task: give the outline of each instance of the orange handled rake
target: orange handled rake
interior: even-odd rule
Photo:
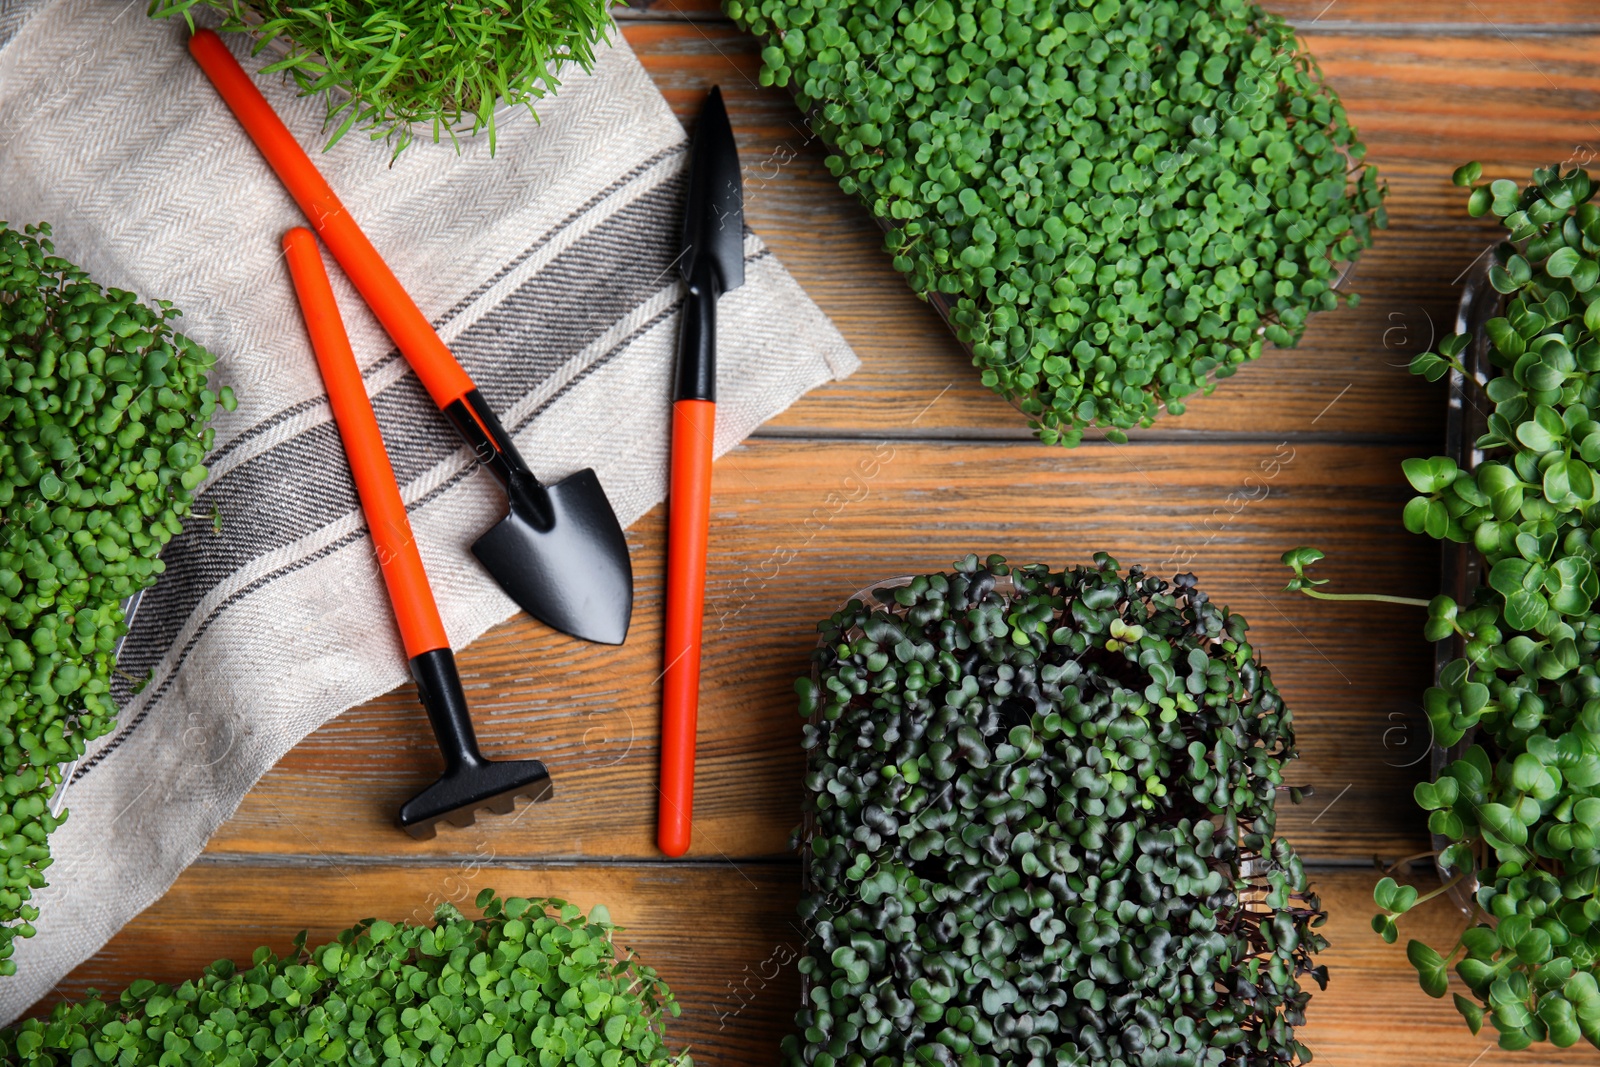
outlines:
[[[444,776],[401,808],[398,823],[415,837],[433,837],[436,823],[444,819],[458,826],[471,825],[480,806],[500,814],[510,813],[519,795],[538,802],[552,795],[552,781],[543,764],[537,760],[491,761],[480,752],[452,653],[377,423],[313,234],[305,228],[294,228],[284,236],[283,245],[301,307],[370,532],[409,663],[445,761]]]

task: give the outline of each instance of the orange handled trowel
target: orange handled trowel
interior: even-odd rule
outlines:
[[[508,493],[508,515],[475,542],[472,550],[499,585],[527,613],[561,631],[591,641],[621,645],[627,633],[632,607],[631,565],[624,534],[594,471],[586,468],[556,483],[543,484],[533,475],[475,385],[270,105],[215,32],[200,30],[190,40],[191,53],[395,343],[435,403]]]

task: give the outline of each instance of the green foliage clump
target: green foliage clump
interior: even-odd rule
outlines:
[[[1188,574],[1166,583],[1099,553],[1091,566],[1059,572],[969,556],[953,570],[877,590],[821,623],[816,676],[798,682],[807,751],[805,849],[808,889],[800,908],[809,942],[800,963],[809,998],[784,1049],[788,1063],[1064,1064],[1275,1065],[1304,1063],[1311,1055],[1294,1036],[1309,997],[1296,978],[1327,975],[1311,963],[1323,917],[1297,855],[1274,831],[1283,764],[1295,756],[1291,716],[1248,641],[1246,620],[1212,604]]]
[[[487,1067],[554,1067],[571,1064],[594,1067],[693,1066],[687,1057],[670,1058],[664,1044],[663,1015],[679,1013],[676,1003],[656,972],[613,944],[614,927],[599,907],[586,919],[578,908],[561,900],[501,899],[486,889],[476,898],[484,918],[469,921],[449,903],[438,908],[433,926],[365,919],[328,944],[307,950],[303,931],[287,961],[260,947],[246,971],[223,959],[176,988],[146,980],[134,982],[111,1004],[96,997],[56,1007],[48,1020],[30,1019],[0,1033],[0,1059],[8,1064],[62,1067],[114,1062],[120,1067],[166,1067],[177,1064],[259,1067],[268,1063],[384,1065],[388,1067],[477,1064]]]
[[[469,4],[416,0],[325,0],[304,6],[279,0],[149,0],[151,17],[183,16],[193,28],[193,9],[199,4],[223,13],[222,30],[253,33],[256,53],[282,37],[288,55],[264,68],[261,73],[288,72],[304,94],[325,93],[328,126],[335,127],[325,151],[356,125],[368,130],[372,140],[389,139],[397,159],[419,133],[458,144],[456,135],[487,130],[493,152],[498,106],[521,106],[535,116],[534,103],[559,87],[561,65],[575,61],[586,73],[593,68],[595,45],[606,41],[608,0],[485,0]]]
[[[1336,307],[1340,265],[1354,260],[1384,223],[1381,188],[1340,103],[1283,19],[1242,0],[1047,0],[816,0],[723,0],[731,17],[766,40],[761,81],[791,86],[817,134],[834,149],[828,166],[887,228],[886,247],[914,290],[941,307],[990,387],[1017,405],[1043,442],[1075,445],[1091,424],[1120,441],[1126,428],[1149,425],[1162,407],[1179,414],[1187,397],[1261,354],[1264,339],[1282,347],[1296,344],[1312,311]]]
[[[83,755],[86,741],[105,734],[116,715],[109,696],[114,645],[126,631],[120,601],[154,582],[163,566],[157,555],[189,514],[193,491],[207,474],[202,461],[213,439],[206,425],[218,403],[233,404],[229,389],[219,398],[206,385],[214,357],[170,326],[180,313],[164,300],[153,310],[128,292],[103,288],[53,252],[47,224],[15,230],[0,222],[0,590],[0,918],[0,974],[14,973],[13,938],[31,936],[38,909],[28,903],[50,862],[47,838],[64,819],[51,816],[47,802],[61,780],[59,765]]]
[[[1485,382],[1468,373],[1461,357],[1474,338],[1458,333],[1412,362],[1413,371],[1435,380],[1454,368],[1482,397],[1488,431],[1475,443],[1485,457],[1468,471],[1448,457],[1407,460],[1403,471],[1417,493],[1403,512],[1408,530],[1472,545],[1481,558],[1486,581],[1464,605],[1445,595],[1428,602],[1427,639],[1459,641],[1463,654],[1444,668],[1423,702],[1438,745],[1466,747],[1436,780],[1415,787],[1433,833],[1449,841],[1438,858],[1450,881],[1427,895],[1387,877],[1377,886],[1375,928],[1389,942],[1397,939],[1396,917],[1453,885],[1476,878],[1474,920],[1447,952],[1412,940],[1407,951],[1428,994],[1444,997],[1451,965],[1472,995],[1453,998],[1475,1034],[1487,1020],[1508,1050],[1546,1041],[1564,1048],[1583,1040],[1600,1047],[1600,617],[1594,609],[1600,586],[1600,323],[1600,207],[1591,202],[1596,189],[1585,170],[1537,169],[1527,188],[1505,179],[1473,188],[1467,210],[1501,217],[1510,238],[1496,247],[1488,281],[1505,298],[1503,313],[1486,324],[1487,352],[1496,372]],[[1327,597],[1305,570],[1323,554],[1305,547],[1284,555],[1296,575],[1289,588]],[[1472,185],[1482,172],[1475,162],[1456,171],[1457,184]]]

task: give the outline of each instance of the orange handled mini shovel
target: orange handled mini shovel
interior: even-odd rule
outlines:
[[[473,823],[477,807],[508,814],[520,795],[536,802],[550,797],[553,785],[544,765],[537,760],[491,761],[480,753],[454,659],[364,383],[356,362],[313,233],[297,227],[283,236],[283,247],[369,529],[409,663],[445,761],[444,776],[401,808],[398,823],[416,838],[432,837],[441,819],[462,827]]]
[[[215,32],[201,29],[189,41],[192,54],[377,317],[437,405],[508,493],[509,514],[474,543],[473,552],[502,588],[523,610],[557,629],[587,640],[616,644],[624,642],[633,606],[631,564],[622,530],[594,471],[586,468],[554,484],[541,484],[520,457],[511,439],[468,376],[270,105]]]
[[[719,88],[713,88],[701,111],[692,147],[680,269],[689,289],[681,326],[673,409],[669,498],[668,561],[662,707],[661,772],[658,847],[669,856],[681,856],[690,847],[715,414],[716,309],[719,296],[744,282],[742,181],[736,147]]]

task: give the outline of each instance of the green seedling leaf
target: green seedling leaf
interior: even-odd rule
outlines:
[[[1456,1008],[1466,1021],[1471,1032],[1475,1035],[1479,1033],[1482,1027],[1484,1008],[1458,993],[1453,995],[1453,1001]]]
[[[1418,973],[1421,986],[1428,995],[1435,998],[1442,998],[1448,990],[1449,978],[1445,962],[1442,956],[1435,950],[1421,941],[1411,940],[1407,946],[1407,957]]]
[[[1570,278],[1581,261],[1578,250],[1568,247],[1562,247],[1551,254],[1544,265],[1547,273],[1556,278]]]
[[[1552,451],[1565,437],[1565,427],[1560,418],[1550,407],[1543,406],[1536,410],[1535,419],[1518,424],[1515,433],[1516,439],[1527,448],[1540,453]]]
[[[1527,842],[1527,828],[1505,804],[1496,802],[1481,805],[1477,812],[1478,822],[1484,838],[1493,847],[1499,849],[1515,849]]]
[[[1537,757],[1530,753],[1523,753],[1513,761],[1511,778],[1513,787],[1524,792],[1531,791],[1544,779],[1545,773],[1543,765]]]
[[[1455,480],[1458,470],[1456,463],[1447,457],[1436,457],[1428,460],[1410,459],[1403,462],[1402,469],[1411,485],[1420,493],[1429,494],[1441,492]]]

